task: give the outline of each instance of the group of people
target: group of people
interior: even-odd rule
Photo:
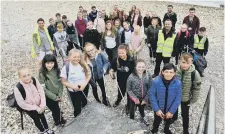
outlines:
[[[149,11],[143,19],[144,29],[147,39],[142,38],[140,34],[140,28],[142,25],[142,17],[139,9],[134,5],[127,16],[123,10],[119,10],[116,4],[113,11],[107,17],[105,10],[97,11],[95,6],[90,7],[92,10],[88,15],[81,5],[74,26],[71,20],[67,20],[67,16],[56,13],[56,21],[52,18],[49,19],[50,25],[47,29],[44,25],[44,21],[41,17],[37,21],[38,25],[33,34],[33,43],[31,51],[32,57],[37,59],[40,64],[38,79],[33,78],[31,72],[26,66],[19,69],[18,74],[20,79],[19,83],[23,86],[26,97],[24,98],[20,89],[18,86],[14,89],[15,97],[18,104],[34,121],[35,124],[42,134],[50,134],[54,133],[48,126],[47,122],[44,115],[44,111],[46,106],[51,110],[55,126],[62,126],[67,122],[62,116],[59,103],[65,99],[62,98],[63,86],[65,86],[68,94],[69,99],[74,109],[74,117],[78,116],[86,105],[89,91],[89,85],[92,87],[93,95],[96,101],[109,107],[109,102],[107,98],[106,92],[109,87],[105,87],[105,81],[104,76],[108,74],[117,81],[118,95],[113,107],[117,107],[126,94],[127,96],[126,112],[133,120],[135,117],[135,111],[137,106],[141,115],[141,121],[149,126],[148,120],[146,120],[144,111],[146,104],[150,104],[154,112],[154,119],[152,133],[157,133],[161,120],[165,121],[164,133],[171,134],[169,127],[178,117],[178,108],[181,104],[181,113],[183,120],[183,130],[184,134],[189,134],[189,106],[198,100],[201,84],[201,78],[199,72],[195,70],[193,63],[193,57],[190,53],[189,48],[196,51],[201,55],[206,55],[208,51],[208,40],[205,34],[206,29],[200,26],[199,19],[194,15],[195,9],[190,7],[189,14],[184,20],[179,32],[175,35],[175,26],[177,19],[176,13],[172,12],[173,6],[169,5],[168,10],[163,19],[163,24],[161,24],[161,19],[154,13],[149,16]],[[150,52],[150,56],[156,58],[156,64],[153,76],[147,69],[145,60],[139,58],[138,53],[142,48],[144,44],[148,45]],[[65,59],[63,68],[58,67],[57,56],[61,55]],[[176,65],[169,63],[171,57],[177,57]],[[99,86],[102,93],[102,100],[98,97],[97,88]],[[163,60],[165,64],[160,72],[160,65]],[[104,50],[107,54],[107,58],[103,52]]]

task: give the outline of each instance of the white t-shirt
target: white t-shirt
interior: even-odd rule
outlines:
[[[125,31],[125,44],[130,44],[131,42],[131,36],[132,34],[130,29],[129,31]]]
[[[69,65],[68,80],[67,78],[66,65],[62,68],[61,72],[60,77],[67,79],[67,80],[70,84],[79,85],[83,84],[85,82],[85,78],[86,79],[84,70],[80,64],[79,64],[75,66],[71,64],[71,63],[70,61]],[[76,92],[76,91],[70,88],[67,89],[72,92]]]
[[[106,49],[107,48],[111,49],[115,47],[116,45],[115,37],[113,37],[105,36],[106,45]]]

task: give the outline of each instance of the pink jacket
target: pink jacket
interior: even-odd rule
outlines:
[[[26,93],[26,99],[24,100],[18,88],[16,87],[15,86],[14,92],[15,98],[17,102],[18,105],[23,109],[29,111],[36,110],[39,108],[37,107],[44,108],[46,105],[46,101],[45,94],[43,88],[40,84],[38,80],[36,79],[37,90],[34,84],[32,79],[31,82],[27,84],[23,83],[20,79],[20,82],[24,88]]]

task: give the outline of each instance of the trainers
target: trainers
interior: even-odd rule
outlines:
[[[63,118],[62,118],[60,123],[62,127],[63,126],[66,124],[67,120],[66,120]]]
[[[55,134],[54,131],[53,131],[49,129],[46,130],[47,133],[45,134]]]
[[[173,133],[169,130],[164,130],[164,133],[167,134],[171,134]]]
[[[158,130],[158,129],[153,128],[151,131],[152,134],[157,134]]]
[[[113,105],[114,108],[118,106],[120,104],[117,102],[116,101]]]
[[[106,106],[108,106],[107,100],[102,100],[102,103]]]

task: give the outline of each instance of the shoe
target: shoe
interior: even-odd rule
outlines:
[[[114,108],[118,106],[119,104],[120,103],[116,101],[113,105]]]
[[[125,111],[127,116],[128,116],[130,111],[127,106],[126,104],[125,107]]]
[[[149,123],[145,117],[141,117],[140,119],[141,123],[143,123],[147,126],[149,126]]]
[[[55,134],[54,131],[53,131],[49,129],[46,130],[47,133],[45,134]]]
[[[152,77],[153,78],[154,78],[158,75],[153,74]]]
[[[153,128],[151,131],[152,134],[157,134],[158,130],[158,128],[156,129],[157,128]]]
[[[183,134],[189,134],[189,131],[187,130],[183,130]]]
[[[169,130],[164,130],[164,133],[167,134],[172,134],[172,132],[168,129]]]
[[[60,122],[60,123],[62,127],[66,124],[67,120],[66,121],[63,117]]]
[[[200,75],[201,77],[205,77],[204,76],[201,72]]]
[[[107,100],[105,99],[106,100],[102,100],[102,102],[105,106],[109,106]]]

